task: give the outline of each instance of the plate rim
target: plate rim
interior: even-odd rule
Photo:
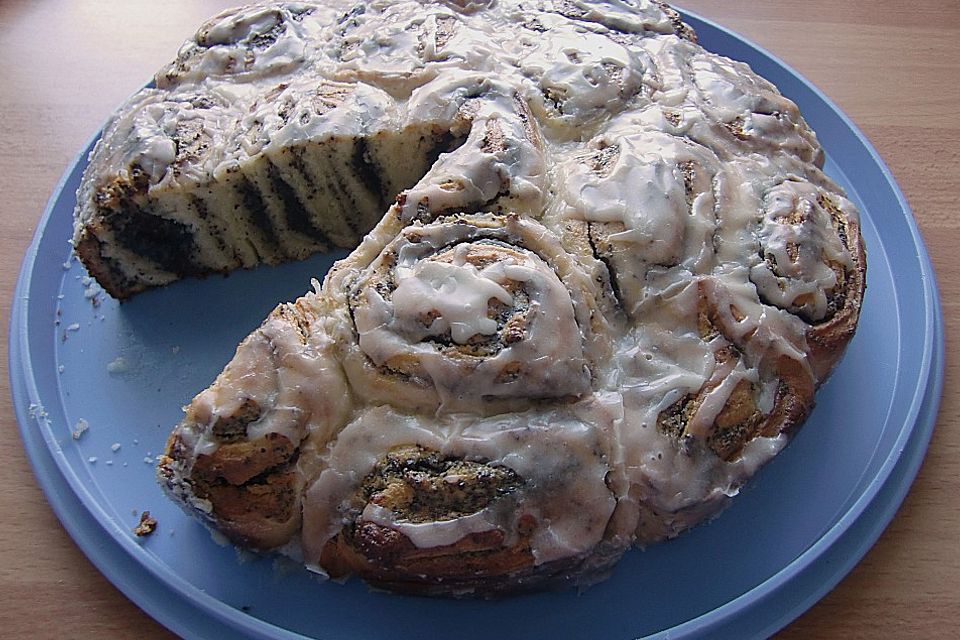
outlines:
[[[822,558],[867,510],[890,479],[910,439],[919,433],[924,454],[934,427],[942,390],[943,354],[942,313],[932,263],[912,212],[893,175],[864,134],[832,100],[789,65],[757,44],[710,20],[677,7],[688,21],[701,24],[741,43],[799,81],[832,111],[863,146],[897,199],[897,213],[902,215],[909,229],[923,281],[925,331],[919,378],[904,425],[877,474],[879,481],[870,484],[836,522],[805,551],[766,580],[711,611],[648,637],[655,638],[694,637],[720,627],[786,588],[798,574]],[[34,436],[26,431],[37,420],[29,414],[27,406],[41,403],[30,352],[29,309],[29,293],[43,235],[70,179],[86,165],[86,156],[100,135],[98,131],[65,171],[50,196],[21,265],[11,305],[8,366],[13,407],[24,444]],[[169,589],[194,601],[219,622],[244,633],[254,632],[256,637],[307,638],[244,613],[204,592],[166,567],[131,558]],[[138,546],[91,495],[51,437],[44,433],[42,440],[55,468],[76,498],[125,554]],[[848,567],[826,582],[820,593],[788,614],[772,632],[789,623],[837,584],[862,557],[891,520],[910,487],[924,457],[921,453],[906,472],[901,495],[885,512],[875,535],[849,563]],[[28,456],[35,475],[58,518],[87,557],[92,559],[90,549],[80,542],[71,520],[60,516],[66,509],[56,492],[50,493],[51,482],[38,473],[40,465],[27,447]],[[141,601],[131,595],[135,587],[127,580],[95,562],[97,568],[138,605]],[[173,630],[170,619],[151,609],[146,612]],[[921,412],[932,417],[918,424]]]

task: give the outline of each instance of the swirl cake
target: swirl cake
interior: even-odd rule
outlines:
[[[756,470],[779,452],[812,409],[815,395],[854,333],[864,290],[865,259],[855,207],[822,171],[823,151],[795,105],[745,65],[705,51],[675,11],[654,0],[331,1],[266,3],[230,11],[206,23],[164,70],[113,117],[94,152],[78,196],[74,247],[91,273],[119,299],[182,278],[295,259],[338,246],[354,250],[298,301],[282,304],[246,339],[214,383],[194,398],[171,435],[157,472],[163,486],[183,507],[242,547],[288,554],[318,573],[338,578],[354,574],[382,588],[437,594],[493,594],[552,584],[587,584],[604,576],[628,548],[669,538],[720,512]]]

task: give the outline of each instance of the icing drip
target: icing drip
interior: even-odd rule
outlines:
[[[412,227],[386,248],[356,285],[357,301],[352,309],[361,353],[388,376],[399,375],[415,377],[436,390],[446,410],[481,409],[485,399],[522,397],[531,398],[582,394],[589,389],[589,373],[583,350],[583,339],[569,291],[546,261],[528,249],[504,243],[510,237],[494,225],[488,236],[465,224],[440,223],[429,226]],[[496,225],[500,221],[492,217],[478,219]],[[357,385],[359,372],[348,366]]]
[[[497,330],[497,322],[486,315],[489,300],[497,300],[510,306],[514,299],[497,281],[496,275],[501,275],[504,268],[497,269],[501,274],[494,274],[495,267],[487,267],[480,271],[472,265],[466,263],[463,249],[468,249],[462,244],[455,252],[454,263],[432,261],[416,263],[412,268],[397,268],[397,287],[392,296],[396,325],[402,327],[401,332],[415,342],[428,337],[450,333],[454,342],[464,344],[475,335],[493,335]],[[421,318],[431,316],[437,314],[428,325]]]

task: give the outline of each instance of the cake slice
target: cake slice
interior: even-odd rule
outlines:
[[[351,410],[350,391],[333,351],[333,343],[324,327],[329,314],[318,297],[310,293],[294,303],[281,305],[238,347],[235,356],[212,385],[194,398],[181,422],[172,433],[158,464],[158,475],[166,491],[183,506],[239,545],[266,551],[286,544],[299,532],[301,521],[301,496],[305,483],[319,464],[319,453],[345,422]]]
[[[199,85],[186,92],[148,89],[113,118],[92,154],[78,199],[77,220],[73,242],[78,256],[111,296],[123,299],[143,289],[168,283],[176,279],[298,259],[332,248],[353,248],[378,221],[398,193],[414,184],[442,152],[449,151],[456,141],[441,123],[399,123],[393,98],[370,86],[356,83],[340,83],[307,76],[290,83],[272,79],[269,90],[251,100],[223,96],[216,86]]]

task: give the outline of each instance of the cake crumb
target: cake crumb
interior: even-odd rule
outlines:
[[[80,418],[77,422],[73,431],[72,432],[72,438],[75,440],[79,440],[89,428],[89,424],[87,420]]]
[[[73,332],[79,331],[80,327],[80,324],[75,322],[71,324],[67,327],[67,331],[75,331]]]
[[[43,405],[39,403],[31,403],[28,408],[28,413],[31,418],[38,419],[46,419],[48,415]]]
[[[106,366],[107,371],[112,374],[116,374],[123,373],[129,370],[129,364],[123,356],[118,356]]]
[[[115,443],[111,445],[111,451],[116,452],[121,448],[121,444],[117,442],[115,442]]]
[[[148,536],[154,532],[157,526],[157,520],[151,516],[149,511],[143,511],[140,516],[139,524],[133,529],[133,533],[139,537],[143,537]]]
[[[93,464],[95,464],[97,461],[97,457],[95,456],[90,456],[88,459],[88,463]]]
[[[94,281],[88,283],[84,283],[84,297],[87,299],[92,301],[94,305],[98,304],[97,296],[103,291],[99,284]]]

